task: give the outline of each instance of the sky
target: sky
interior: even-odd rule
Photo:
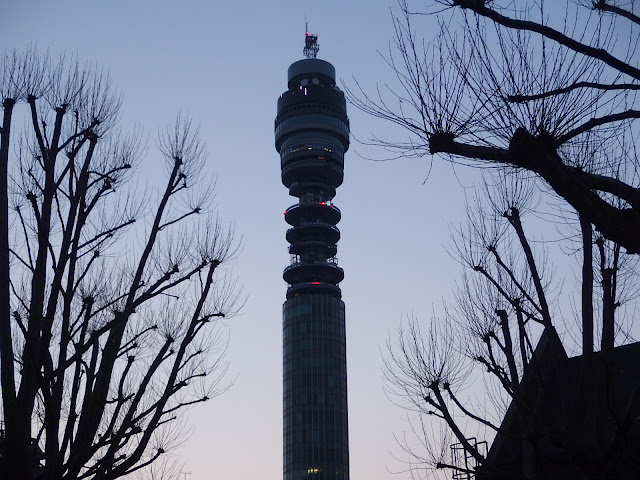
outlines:
[[[216,198],[220,217],[233,223],[244,247],[232,267],[248,299],[243,310],[222,326],[229,337],[229,391],[189,412],[188,424],[192,430],[188,442],[174,453],[184,465],[185,480],[220,479],[231,480],[282,478],[281,309],[286,290],[281,271],[289,263],[283,211],[295,202],[280,181],[280,162],[272,141],[277,97],[286,90],[288,65],[302,58],[306,16],[310,31],[319,35],[319,56],[335,65],[340,84],[353,87],[356,79],[371,92],[377,83],[393,82],[393,76],[380,55],[392,40],[391,0],[258,1],[254,0],[142,1],[0,0],[0,45],[3,50],[35,45],[54,54],[72,53],[109,71],[114,85],[123,95],[122,126],[142,126],[150,141],[140,175],[154,182],[160,156],[154,148],[155,132],[174,120],[178,111],[187,112],[199,126],[208,151],[207,173],[217,175]],[[407,415],[383,390],[382,360],[388,339],[393,337],[404,315],[428,317],[444,298],[449,298],[461,268],[446,252],[450,227],[464,220],[464,200],[479,172],[436,161],[431,167],[431,158],[374,161],[369,158],[384,158],[386,153],[357,142],[392,129],[349,106],[353,145],[345,158],[345,179],[333,202],[342,210],[338,259],[346,274],[341,286],[346,307],[347,331],[351,479],[408,479],[405,454],[394,439],[408,430]]]

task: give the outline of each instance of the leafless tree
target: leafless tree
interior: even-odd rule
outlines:
[[[469,212],[469,226],[457,232],[455,254],[467,268],[458,291],[455,306],[433,321],[425,338],[414,323],[401,331],[396,345],[393,341],[387,361],[388,385],[416,411],[442,420],[445,434],[463,451],[468,463],[451,462],[446,441],[434,446],[424,437],[431,465],[451,470],[460,479],[478,473],[494,475],[483,444],[470,438],[520,443],[523,459],[514,471],[503,471],[504,478],[548,478],[542,442],[586,475],[607,472],[614,479],[621,471],[638,473],[637,452],[630,452],[629,433],[634,428],[629,416],[638,394],[626,392],[626,407],[612,407],[616,394],[611,369],[614,347],[633,340],[624,321],[634,314],[625,312],[625,299],[633,298],[638,272],[637,260],[640,249],[640,174],[637,148],[640,78],[636,49],[640,36],[640,19],[635,2],[620,0],[523,0],[434,0],[413,7],[408,0],[399,0],[399,13],[394,16],[395,37],[385,58],[396,78],[372,94],[359,85],[349,92],[351,101],[361,110],[399,126],[411,136],[406,142],[374,137],[371,143],[383,146],[395,156],[439,155],[452,162],[482,167],[503,180],[476,202],[485,210]],[[566,236],[561,240],[580,266],[575,307],[578,329],[567,328],[567,302],[554,302],[552,262],[544,257],[544,244],[531,241],[523,223],[531,194],[541,198],[542,210],[552,203]],[[568,372],[567,349],[574,331],[582,360],[570,391],[559,389],[556,407],[567,414],[561,423],[541,403],[558,372]],[[478,399],[467,398],[464,388],[475,379],[485,380]],[[438,19],[439,29],[433,39],[422,39],[424,21]],[[449,345],[447,355],[442,355],[442,342]],[[507,419],[517,426],[504,430]],[[494,400],[495,407],[487,408],[487,399]],[[414,459],[426,456],[414,450]]]
[[[418,471],[425,468],[445,469],[460,478],[554,478],[547,445],[551,445],[574,471],[590,475],[597,471],[611,474],[640,472],[639,457],[628,437],[636,426],[632,413],[638,406],[636,395],[621,394],[611,370],[613,348],[634,340],[622,319],[635,305],[638,266],[636,256],[621,256],[620,246],[593,232],[588,223],[575,221],[572,241],[572,255],[581,269],[576,297],[581,298],[572,323],[567,300],[568,287],[555,272],[554,261],[567,262],[565,255],[549,256],[545,243],[531,241],[524,224],[533,198],[539,195],[534,182],[499,174],[500,180],[486,181],[484,193],[478,193],[468,211],[468,224],[456,230],[453,252],[465,268],[453,306],[428,323],[428,332],[420,321],[412,318],[389,343],[385,372],[386,384],[401,406],[418,413],[413,431],[420,445],[403,442]],[[488,449],[504,441],[522,444],[522,463],[506,467],[487,455]],[[568,352],[577,349],[581,354],[580,368],[568,367]],[[628,389],[636,393],[640,387],[633,376]],[[558,382],[571,382],[571,389],[558,390]],[[570,370],[576,378],[557,380]]]
[[[439,154],[452,161],[479,166],[508,167],[525,170],[537,176],[605,238],[618,244],[629,253],[640,253],[640,183],[637,153],[639,108],[640,72],[636,48],[640,39],[640,17],[637,12],[637,3],[625,0],[575,0],[555,1],[533,0],[433,0],[413,9],[407,0],[399,0],[399,14],[394,18],[395,36],[386,59],[397,79],[372,95],[363,88],[350,90],[351,102],[366,112],[399,125],[410,132],[411,138],[406,143],[387,138],[374,138],[374,143],[380,144],[400,155]],[[420,22],[437,15],[440,30],[431,43],[420,38]]]
[[[238,291],[227,265],[237,251],[232,230],[210,215],[212,186],[199,176],[206,157],[196,126],[183,115],[158,136],[167,185],[156,191],[132,183],[132,174],[141,161],[140,133],[127,134],[117,129],[120,101],[105,72],[71,58],[53,59],[32,49],[9,52],[0,57],[0,91],[3,110],[0,150],[0,366],[4,429],[1,441],[0,476],[17,480],[48,479],[119,478],[150,465],[179,440],[181,412],[223,391],[225,336],[218,323],[237,309]]]

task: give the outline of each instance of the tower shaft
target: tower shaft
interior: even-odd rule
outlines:
[[[331,202],[343,179],[344,154],[349,146],[349,123],[344,95],[335,84],[335,70],[329,62],[312,58],[293,63],[288,70],[288,90],[278,99],[278,112],[275,123],[275,146],[280,155],[282,182],[299,201],[285,211],[285,220],[290,225],[286,237],[290,244],[291,264],[284,269],[283,278],[288,284],[286,300],[283,306],[283,374],[284,480],[349,480],[348,448],[345,310],[338,285],[345,275],[338,265],[336,255],[340,232],[336,226],[341,217],[341,211]]]

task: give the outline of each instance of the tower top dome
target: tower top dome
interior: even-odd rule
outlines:
[[[301,78],[312,77],[319,77],[323,79],[325,84],[335,85],[335,69],[332,64],[324,60],[313,58],[304,59],[294,62],[288,69],[288,85],[290,89],[297,84]]]

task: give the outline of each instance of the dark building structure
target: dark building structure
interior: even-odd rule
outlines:
[[[315,58],[318,50],[317,36],[306,33],[304,54],[307,58],[293,63],[288,70],[288,89],[280,96],[275,124],[275,146],[281,157],[281,179],[291,195],[298,198],[298,202],[285,211],[285,220],[290,226],[285,236],[290,244],[291,263],[284,271],[283,276],[288,285],[283,311],[283,382],[284,480],[349,480],[348,450],[345,309],[338,284],[343,280],[344,272],[337,264],[336,253],[340,233],[336,225],[341,217],[341,211],[331,202],[343,180],[344,154],[349,146],[349,125],[344,94],[336,85],[334,68],[330,63]]]
[[[483,465],[475,468],[475,480],[507,480],[535,478],[549,480],[640,479],[640,342],[613,348],[610,353],[596,352],[589,356],[568,357],[555,332],[549,333],[545,331],[534,352],[533,359],[520,384],[520,395],[509,407]],[[460,480],[474,477],[464,473],[456,475]]]

